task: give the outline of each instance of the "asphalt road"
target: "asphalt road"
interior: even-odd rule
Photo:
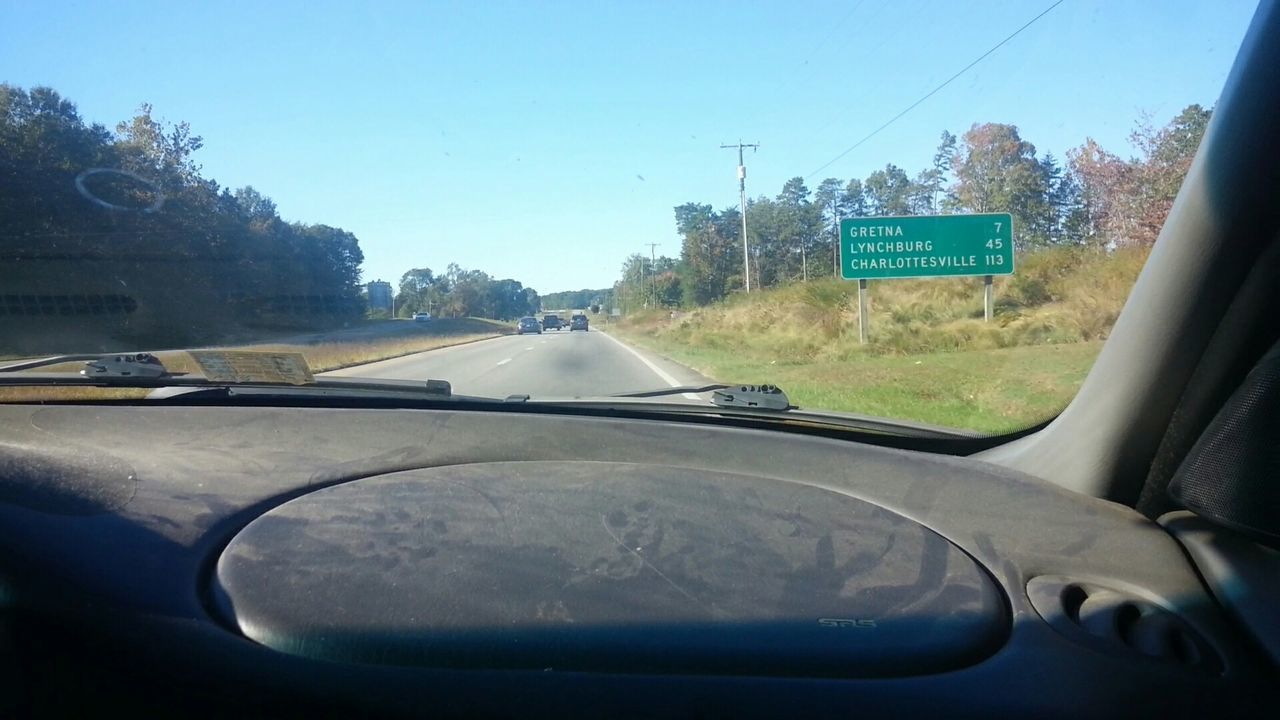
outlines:
[[[527,394],[535,398],[590,397],[684,385],[706,384],[710,381],[689,368],[627,345],[597,330],[571,332],[566,329],[537,335],[507,336],[420,353],[325,373],[329,375],[378,378],[447,380],[457,394],[504,398],[513,394]],[[667,397],[664,401],[699,400],[696,395]]]

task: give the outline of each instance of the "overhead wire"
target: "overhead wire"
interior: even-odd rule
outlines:
[[[806,180],[812,179],[816,175],[843,158],[893,124],[915,108],[946,87],[965,73],[1023,32],[1064,2],[1066,0],[1056,0],[1044,10],[1004,38],[964,67],[871,132],[824,164],[805,176]]]
[[[867,0],[859,0],[838,22],[829,26],[830,30],[821,40],[812,46],[804,55],[802,60],[798,63],[774,86],[768,95],[773,95],[785,89],[785,93],[775,104],[777,118],[770,118],[769,125],[776,124],[775,121],[787,114],[786,108],[790,106],[791,102],[800,91],[796,81],[796,74],[805,72],[810,69],[810,63],[816,60],[818,52],[822,49],[834,38],[838,36],[844,25],[848,23],[864,4]],[[889,0],[884,0],[884,4],[888,4]],[[883,4],[876,11],[883,9]]]

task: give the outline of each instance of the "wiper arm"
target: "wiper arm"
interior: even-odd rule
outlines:
[[[0,386],[72,386],[140,388],[161,391],[153,394],[156,399],[196,394],[211,395],[285,393],[300,395],[346,395],[395,394],[418,397],[425,395],[441,398],[453,398],[451,385],[446,381],[429,379],[424,381],[392,379],[370,380],[342,377],[313,377],[299,354],[289,359],[301,366],[276,365],[277,372],[267,371],[263,376],[241,380],[169,372],[155,355],[148,353],[96,355],[65,355],[17,363],[0,367]],[[31,373],[27,370],[85,360],[85,368],[78,373],[62,372]],[[280,354],[262,353],[264,360],[278,360],[284,356]]]
[[[0,373],[11,372],[17,372],[73,362],[86,361],[98,361],[107,356],[99,354],[75,354],[61,355],[26,361],[0,366]]]
[[[641,398],[658,397],[689,393],[693,394],[713,392],[712,403],[718,407],[733,408],[751,408],[782,411],[794,409],[784,392],[775,385],[731,385],[718,383],[700,386],[679,386],[655,390],[615,394],[610,397],[624,397]]]
[[[714,391],[712,401],[717,407],[743,407],[782,411],[790,410],[794,408],[783,391],[775,385],[740,385],[729,388]]]
[[[451,385],[446,381],[429,379],[424,381],[414,380],[384,379],[375,381],[341,377],[316,378],[312,383],[304,385],[255,381],[239,382],[212,381],[197,375],[170,375],[151,377],[138,376],[126,377],[94,377],[71,373],[15,373],[11,375],[0,375],[0,386],[48,386],[115,387],[151,389],[178,388],[203,389],[254,388],[278,391],[296,390],[302,393],[319,390],[384,392],[452,397]]]

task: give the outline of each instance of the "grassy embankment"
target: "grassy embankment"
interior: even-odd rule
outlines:
[[[292,339],[282,342],[244,343],[222,349],[303,353],[312,372],[321,372],[474,341],[511,333],[510,324],[478,318],[438,319],[426,325],[409,321],[372,321],[367,325],[352,329]],[[18,388],[0,388],[0,401],[35,401],[47,399],[103,398],[130,398],[146,396],[147,390],[81,388],[22,387]],[[191,357],[182,351],[159,351],[155,352],[170,372],[200,372]],[[82,362],[40,368],[40,372],[77,371],[83,367]]]
[[[1145,259],[1146,250],[1128,249],[1109,254],[1073,249],[1055,249],[1020,257],[1016,275],[995,282],[995,318],[984,323],[981,278],[879,281],[870,283],[870,343],[859,344],[857,283],[825,279],[743,295],[669,319],[665,313],[635,315],[609,329],[622,337],[690,366],[719,381],[778,384],[801,407],[847,411],[996,433],[1014,430],[1045,419],[1060,410],[1076,392],[1115,321]]]

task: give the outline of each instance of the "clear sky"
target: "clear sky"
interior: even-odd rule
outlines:
[[[232,188],[249,183],[275,200],[284,219],[337,225],[358,234],[366,257],[365,278],[394,280],[412,266],[442,270],[450,262],[519,280],[541,292],[609,286],[625,256],[659,242],[658,254],[679,255],[672,207],[690,201],[737,205],[736,156],[717,145],[741,140],[763,145],[748,161],[748,193],[776,195],[787,177],[810,174],[1052,4],[1052,0],[647,1],[381,2],[78,2],[3,0],[0,4],[0,80],[22,86],[49,85],[76,102],[84,118],[112,126],[149,101],[161,119],[187,121],[206,143],[197,156],[206,175]],[[1062,155],[1090,135],[1120,155],[1140,113],[1163,123],[1188,103],[1214,104],[1256,4],[1253,0],[1067,0],[1019,36],[859,149],[807,181],[811,189],[824,177],[862,177],[892,161],[913,174],[929,164],[942,129],[959,134],[976,122],[1012,122],[1040,150]]]

